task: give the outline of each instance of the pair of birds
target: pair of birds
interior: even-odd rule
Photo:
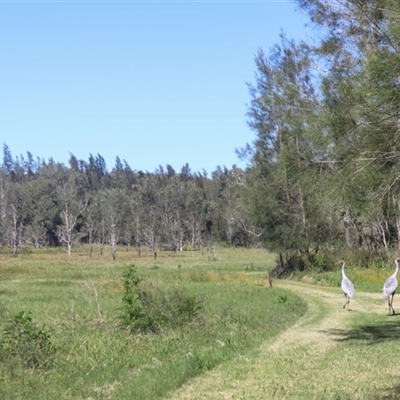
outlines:
[[[383,298],[388,300],[389,313],[395,314],[395,310],[394,310],[392,305],[394,296],[398,285],[397,276],[398,271],[399,267],[400,258],[395,258],[395,272],[385,281],[382,292]],[[342,269],[342,278],[341,287],[343,291],[346,298],[346,302],[343,307],[344,309],[346,307],[349,308],[350,299],[354,297],[354,286],[352,282],[348,279],[344,272],[345,262],[344,260],[341,261]]]

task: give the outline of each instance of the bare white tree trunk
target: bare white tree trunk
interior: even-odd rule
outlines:
[[[400,249],[400,216],[397,216],[396,219],[397,236],[397,247],[399,251]]]
[[[72,242],[74,237],[73,233],[77,220],[78,216],[71,213],[68,207],[67,201],[64,208],[61,213],[63,218],[64,224],[61,228],[59,232],[59,237],[61,242],[65,243],[67,246],[67,251],[68,255],[71,255]]]
[[[5,182],[5,178],[1,170],[0,173],[0,227],[1,231],[0,242],[0,247],[2,247],[4,239],[4,237],[6,229],[6,198],[5,198],[7,191],[7,186]]]
[[[12,216],[12,221],[11,240],[11,244],[13,251],[13,257],[17,257],[20,243],[20,236],[21,230],[18,221],[18,211],[15,205],[16,204],[11,204]]]
[[[111,216],[110,231],[110,236],[109,241],[110,239],[110,244],[111,252],[113,260],[117,259],[116,258],[116,248],[118,240],[117,235],[117,225],[113,216]]]

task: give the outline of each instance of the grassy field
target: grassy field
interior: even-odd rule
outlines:
[[[400,375],[396,365],[397,346],[400,339],[400,297],[395,296],[394,305],[396,315],[388,315],[387,303],[380,294],[384,280],[393,272],[393,265],[384,263],[367,268],[347,268],[346,273],[356,286],[356,297],[350,302],[350,311],[343,310],[344,297],[340,289],[341,274],[339,264],[333,272],[293,274],[290,280],[275,280],[273,289],[269,287],[266,272],[274,266],[275,256],[263,250],[219,248],[212,252],[159,253],[156,260],[151,252],[139,256],[121,249],[115,262],[108,253],[102,256],[96,251],[90,259],[85,248],[78,248],[71,257],[60,251],[50,250],[25,251],[15,259],[3,250],[0,254],[0,399],[179,399],[280,399],[367,400],[400,399]],[[163,322],[169,314],[169,321],[152,331],[140,332],[120,326],[125,289],[123,276],[133,263],[141,277],[140,288],[150,306],[146,311]]]
[[[61,251],[42,249],[33,251],[26,249],[15,259],[6,251],[0,252],[0,399],[152,399],[173,396],[176,390],[193,379],[217,368],[248,359],[252,353],[294,324],[306,312],[307,304],[299,296],[284,288],[269,288],[265,272],[274,265],[275,256],[263,250],[237,249],[217,249],[212,252],[159,253],[157,259],[149,252],[140,256],[120,248],[115,262],[107,252],[102,256],[96,251],[90,259],[86,248],[77,248],[70,257]],[[133,263],[142,280],[141,288],[151,296],[153,312],[168,313],[168,304],[175,305],[175,316],[180,316],[191,299],[196,299],[196,309],[191,318],[171,322],[155,332],[133,332],[120,326],[124,292],[123,273]]]

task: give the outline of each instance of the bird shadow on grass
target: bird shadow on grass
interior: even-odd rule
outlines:
[[[374,395],[372,395],[371,399],[374,400],[399,400],[400,398],[400,384],[399,384],[392,387],[384,387],[378,390],[380,391]]]
[[[348,341],[360,341],[364,342],[368,345],[372,345],[388,341],[393,341],[400,340],[400,322],[397,318],[375,325],[366,325],[360,326],[350,329],[331,329],[323,331],[325,333],[333,337],[335,341],[341,342]],[[397,314],[392,317],[395,317],[399,314]]]
[[[390,320],[373,324],[368,324],[362,325],[349,329],[330,329],[322,331],[326,334],[332,336],[334,341],[341,342],[348,341],[362,345],[375,345],[386,342],[400,341],[400,319],[396,318],[399,314],[390,315]],[[400,384],[396,384],[398,385],[382,387],[369,395],[368,399],[375,400],[393,400],[395,399],[400,400]]]

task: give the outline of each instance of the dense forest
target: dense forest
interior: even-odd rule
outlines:
[[[21,245],[42,246],[64,246],[69,253],[77,242],[110,247],[114,258],[117,245],[134,246],[139,251],[143,246],[154,251],[161,248],[178,251],[212,246],[217,243],[245,246],[267,246],[312,257],[323,248],[342,247],[361,249],[373,257],[400,247],[400,2],[396,0],[296,0],[297,9],[308,16],[313,31],[312,40],[293,40],[282,34],[277,44],[266,52],[260,48],[255,57],[255,81],[248,84],[250,99],[247,109],[247,120],[255,135],[254,141],[237,150],[238,156],[247,161],[248,168],[219,168],[211,174],[192,172],[188,164],[178,172],[168,165],[150,173],[135,170],[117,157],[115,165],[109,172],[101,155],[90,155],[88,161],[79,160],[71,153],[68,167],[52,160],[35,159],[30,153],[13,158],[10,149],[4,143],[0,179],[0,246],[10,246],[16,256]]]
[[[242,185],[243,171],[235,167],[229,170],[218,168],[209,179],[206,174],[192,173],[188,164],[177,173],[171,166],[160,167],[153,173],[132,170],[128,163],[117,158],[113,169],[108,171],[103,157],[90,155],[88,161],[79,160],[71,154],[68,166],[53,161],[35,160],[29,152],[26,157],[20,156],[14,159],[8,146],[4,143],[2,164],[0,174],[1,245],[10,246],[16,255],[21,245],[28,244],[35,247],[46,246],[65,246],[69,254],[74,244],[81,242],[91,245],[110,246],[114,258],[117,245],[135,246],[137,252],[143,247],[152,251],[162,248],[178,252],[185,248],[198,249],[205,245],[210,246],[218,242],[225,242],[231,245],[249,245],[251,240],[241,213],[238,209]]]

